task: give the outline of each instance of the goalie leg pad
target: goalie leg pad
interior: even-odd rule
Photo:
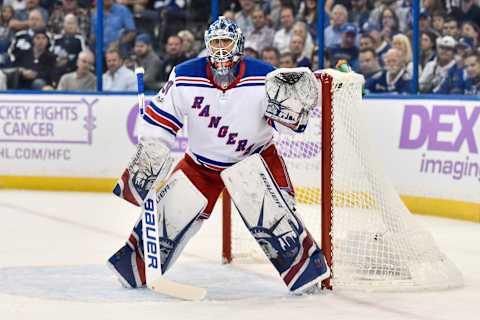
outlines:
[[[248,229],[278,272],[291,292],[300,292],[307,289],[330,276],[330,272],[322,252],[299,218],[288,205],[260,155],[254,155],[225,170],[221,174],[223,180],[241,217]]]
[[[174,263],[190,239],[197,233],[201,226],[203,221],[198,218],[205,208],[207,203],[206,199],[194,186],[185,175],[182,171],[177,171],[170,177],[162,188],[156,193],[157,201],[157,210],[159,219],[160,235],[160,248],[161,252],[160,256],[162,273],[165,273]],[[142,216],[139,217],[126,244],[108,260],[108,265],[112,268],[119,278],[122,284],[128,287],[136,288],[144,286],[146,283],[143,240]]]

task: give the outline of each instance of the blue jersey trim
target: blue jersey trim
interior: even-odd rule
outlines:
[[[221,162],[213,160],[207,158],[194,153],[193,153],[197,159],[198,160],[207,164],[210,164],[215,166],[224,167],[228,167],[233,165],[236,163],[229,163]]]
[[[176,133],[171,129],[160,124],[156,122],[152,119],[146,114],[144,114],[143,119],[148,123],[155,126],[159,127],[163,129],[169,133],[173,136],[176,137]]]
[[[209,88],[213,88],[213,86],[211,85],[203,84],[199,84],[183,83],[176,83],[175,86],[178,87],[184,86],[187,87],[200,87]]]
[[[150,106],[151,106],[153,110],[162,116],[172,121],[176,124],[181,128],[183,127],[183,124],[174,116],[162,110],[152,101]]]

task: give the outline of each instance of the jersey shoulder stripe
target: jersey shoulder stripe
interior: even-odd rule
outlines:
[[[152,101],[151,101],[149,105],[148,104],[147,109],[150,108],[157,114],[161,117],[164,118],[170,122],[179,129],[183,127],[183,123],[180,121],[173,115],[169,113],[164,111]]]

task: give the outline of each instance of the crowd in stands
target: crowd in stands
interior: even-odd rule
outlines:
[[[205,55],[203,33],[209,22],[211,0],[104,0],[103,35],[104,53],[95,53],[97,19],[95,0],[0,0],[0,89],[66,90],[83,91],[96,91],[95,59],[104,59],[103,89],[114,91],[136,91],[134,68],[141,65],[145,70],[145,86],[147,90],[158,91],[174,66],[190,58]],[[365,89],[367,93],[414,93],[413,75],[414,69],[412,47],[412,0],[325,0],[324,53],[323,67],[334,67],[339,60],[347,60],[353,70],[364,75],[366,80]],[[418,61],[419,76],[418,89],[420,93],[458,94],[476,95],[480,93],[480,0],[421,0],[420,25],[420,55]],[[219,0],[221,13],[237,23],[245,35],[245,54],[265,61],[277,67],[308,67],[314,70],[319,69],[317,35],[317,0]]]

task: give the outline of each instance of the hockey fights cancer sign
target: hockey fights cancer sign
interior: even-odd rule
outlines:
[[[0,141],[2,145],[0,149],[0,158],[15,160],[70,160],[72,156],[69,145],[91,145],[95,123],[95,118],[93,114],[93,108],[97,102],[97,98],[85,99],[55,99],[55,95],[48,100],[40,100],[32,95],[25,99],[8,99],[0,98]],[[14,96],[19,98],[22,96]]]

